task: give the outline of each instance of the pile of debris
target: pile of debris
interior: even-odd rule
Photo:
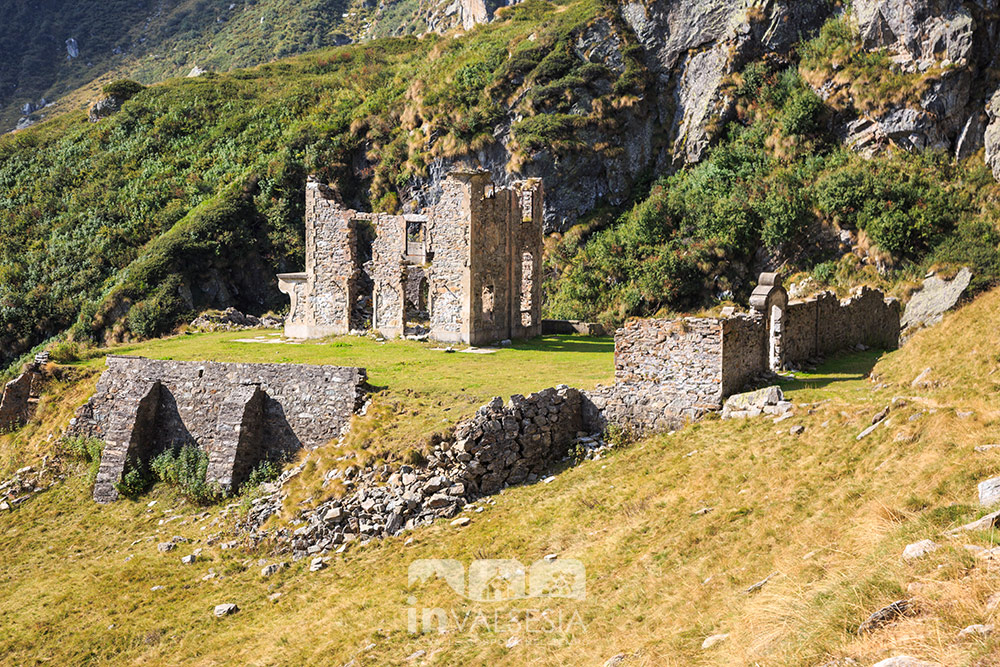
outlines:
[[[12,478],[0,483],[0,511],[10,511],[37,494],[47,490],[62,480],[67,478],[58,459],[51,459],[45,456],[38,471],[30,465],[17,470]]]
[[[190,327],[196,329],[204,331],[225,331],[255,329],[271,329],[283,327],[284,318],[272,315],[266,315],[260,318],[252,315],[244,314],[232,307],[228,307],[224,312],[212,311],[207,311],[203,313],[190,323]]]
[[[459,425],[452,435],[432,445],[422,466],[404,465],[395,470],[386,464],[361,468],[350,464],[354,454],[347,454],[340,460],[347,466],[329,471],[323,486],[340,485],[346,490],[343,496],[300,513],[298,528],[262,529],[264,522],[280,510],[286,494],[281,487],[302,468],[287,471],[278,482],[266,487],[270,494],[254,500],[242,527],[256,544],[273,539],[279,553],[291,552],[294,560],[346,549],[349,543],[391,536],[443,518],[452,518],[482,496],[492,495],[506,486],[542,480],[554,463],[568,460],[571,446],[577,444],[596,455],[604,448],[602,441],[581,431],[581,396],[577,390],[562,386],[525,397],[515,395],[505,406],[499,397],[479,409],[473,418]],[[464,525],[469,520],[461,518],[456,525]]]

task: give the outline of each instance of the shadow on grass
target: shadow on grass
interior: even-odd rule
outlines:
[[[595,337],[576,335],[548,335],[524,341],[515,341],[512,348],[520,350],[559,352],[614,353],[614,339],[610,337]]]
[[[880,350],[868,350],[863,352],[841,353],[829,358],[814,371],[804,372],[795,372],[794,377],[784,379],[779,383],[784,393],[788,394],[800,390],[811,390],[827,388],[838,383],[863,381],[868,378],[873,368],[884,353]]]

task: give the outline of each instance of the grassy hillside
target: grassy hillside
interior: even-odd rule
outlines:
[[[995,618],[986,600],[1000,585],[1000,573],[964,546],[993,547],[997,536],[977,531],[948,539],[942,532],[984,514],[976,505],[976,484],[1000,469],[999,450],[974,450],[997,441],[996,357],[1000,291],[994,291],[921,333],[899,352],[834,359],[815,373],[787,380],[787,393],[797,405],[794,417],[777,424],[766,418],[737,421],[708,420],[671,435],[656,436],[559,473],[554,482],[507,489],[462,529],[445,522],[337,555],[326,570],[309,574],[303,561],[264,579],[259,568],[276,559],[267,553],[223,550],[210,537],[223,541],[231,513],[191,506],[164,487],[141,499],[101,507],[90,504],[82,471],[1,517],[0,609],[8,621],[0,629],[0,651],[13,662],[56,661],[294,664],[599,664],[620,653],[628,665],[813,665],[849,656],[864,665],[901,652],[949,665],[989,665],[1000,659],[1000,646],[992,637],[957,639],[959,629]],[[580,560],[588,571],[586,600],[513,601],[499,606],[520,624],[494,623],[495,603],[470,603],[443,584],[408,585],[407,568],[416,558],[515,558],[526,564],[551,553]],[[231,358],[315,358],[328,350],[340,360],[365,357],[367,342],[355,349],[235,343],[226,334],[165,341],[140,350],[167,356],[197,348]],[[473,629],[414,635],[407,632],[407,611],[432,607],[485,618]],[[861,637],[855,629],[873,611],[900,598],[912,599],[916,613]],[[461,359],[465,379],[481,371],[484,390],[507,381],[499,369],[514,358]],[[576,351],[548,352],[545,383],[577,380]],[[929,537],[943,546],[922,559],[902,561],[905,545]],[[378,352],[400,360],[431,354],[401,343]],[[892,405],[888,420],[862,440],[856,437],[886,405]],[[174,534],[194,540],[165,555],[154,546]],[[215,620],[212,607],[234,601],[242,610],[234,616]],[[712,649],[700,649],[704,638],[722,632],[730,637]],[[180,556],[204,547],[200,562],[183,566]],[[374,374],[414,379],[391,366]],[[929,366],[928,383],[911,387],[914,378]],[[769,577],[753,594],[745,589]]]
[[[13,127],[25,103],[38,104],[43,96],[49,102],[95,80],[107,80],[127,75],[148,84],[187,73],[194,67],[223,72],[345,42],[361,34],[367,13],[363,4],[344,0],[258,0],[254,2],[222,0],[111,0],[97,4],[57,0],[34,2],[15,0],[4,5],[4,20],[0,27],[0,116],[0,129]],[[79,55],[70,58],[65,41],[75,39]],[[72,96],[75,103],[84,101],[79,94]]]
[[[646,85],[641,66],[631,55],[621,76],[570,54],[572,37],[610,9],[590,0],[553,4],[537,1],[522,3],[490,26],[481,26],[462,39],[435,37],[390,39],[323,51],[249,70],[177,80],[144,89],[126,102],[120,113],[91,125],[81,113],[70,113],[0,141],[0,363],[75,324],[76,338],[100,341],[152,335],[169,329],[192,310],[231,303],[257,313],[284,303],[271,273],[302,267],[302,192],[307,172],[333,183],[349,203],[379,210],[399,210],[414,180],[427,177],[434,158],[455,158],[494,144],[493,127],[514,117],[515,145],[525,154],[540,142],[562,139],[583,127],[600,126],[612,133],[625,112],[605,102]],[[590,112],[570,117],[557,111],[588,85],[604,91]],[[559,99],[548,103],[526,93],[541,88]],[[557,151],[611,151],[568,143]]]

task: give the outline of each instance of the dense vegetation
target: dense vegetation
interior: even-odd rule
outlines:
[[[738,296],[745,298],[755,282],[755,273],[766,265],[780,265],[787,274],[808,269],[820,284],[857,283],[861,273],[890,285],[918,275],[933,263],[971,263],[977,274],[977,290],[1000,278],[996,200],[1000,190],[980,156],[961,163],[939,153],[908,154],[896,151],[869,161],[843,147],[829,132],[833,110],[804,83],[797,67],[783,67],[756,62],[732,81],[731,91],[737,101],[737,115],[705,162],[657,181],[646,198],[626,212],[609,228],[587,237],[579,232],[565,235],[550,261],[559,278],[550,284],[549,310],[556,316],[620,322],[624,317],[700,307]],[[855,231],[857,243],[875,262],[865,265],[837,240],[839,230]],[[815,61],[831,39],[829,27],[803,50]]]
[[[562,6],[531,0],[507,11],[505,18],[459,39],[432,36],[389,39],[334,49],[230,74],[177,80],[136,91],[117,114],[92,125],[80,114],[68,114],[0,141],[0,362],[73,325],[75,338],[98,341],[159,334],[196,308],[230,304],[256,313],[281,304],[272,272],[301,267],[302,186],[309,172],[335,185],[348,202],[378,210],[396,210],[415,178],[427,177],[433,159],[457,156],[493,143],[495,125],[521,117],[512,129],[516,144],[527,148],[540,142],[563,143],[562,151],[599,150],[571,143],[574,129],[598,124],[613,128],[621,112],[597,99],[589,115],[564,116],[562,110],[589,86],[615,97],[645,86],[645,69],[631,55],[621,76],[583,61],[571,51],[572,37],[609,9],[588,0]]]
[[[127,74],[147,84],[186,73],[195,65],[213,71],[226,71],[345,42],[362,31],[366,14],[363,3],[349,0],[261,0],[249,1],[165,0],[142,2],[131,0],[109,0],[99,3],[84,3],[67,0],[44,0],[40,2],[16,1],[4,3],[4,19],[0,27],[0,128],[12,127],[26,101],[36,105],[43,96],[49,101],[90,81],[112,73]],[[70,37],[76,40],[79,56],[69,59],[65,43]]]

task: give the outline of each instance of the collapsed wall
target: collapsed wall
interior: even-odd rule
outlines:
[[[0,397],[0,433],[7,432],[18,428],[26,423],[32,414],[33,398],[37,392],[37,386],[40,376],[36,366],[30,366],[20,375],[6,384]]]
[[[278,543],[291,550],[295,558],[326,552],[338,545],[388,536],[456,514],[470,501],[496,493],[506,486],[535,481],[570,454],[570,445],[584,427],[581,392],[561,385],[527,396],[514,395],[506,404],[498,397],[480,408],[472,418],[460,424],[428,453],[426,465],[402,466],[397,470],[381,465],[333,471],[329,479],[341,479],[353,491],[343,498],[328,501],[303,514],[306,524],[292,533],[278,530]],[[259,527],[281,508],[282,496],[279,489],[273,495],[255,501],[248,516],[246,526],[259,540],[267,536]]]
[[[110,355],[94,396],[79,409],[66,435],[102,438],[106,443],[93,495],[98,502],[111,502],[119,497],[115,487],[130,466],[148,461],[159,452],[191,444],[203,449],[209,456],[208,480],[225,488],[238,487],[261,460],[282,458],[303,447],[313,448],[339,437],[363,402],[367,389],[365,369],[330,366],[165,361]]]

